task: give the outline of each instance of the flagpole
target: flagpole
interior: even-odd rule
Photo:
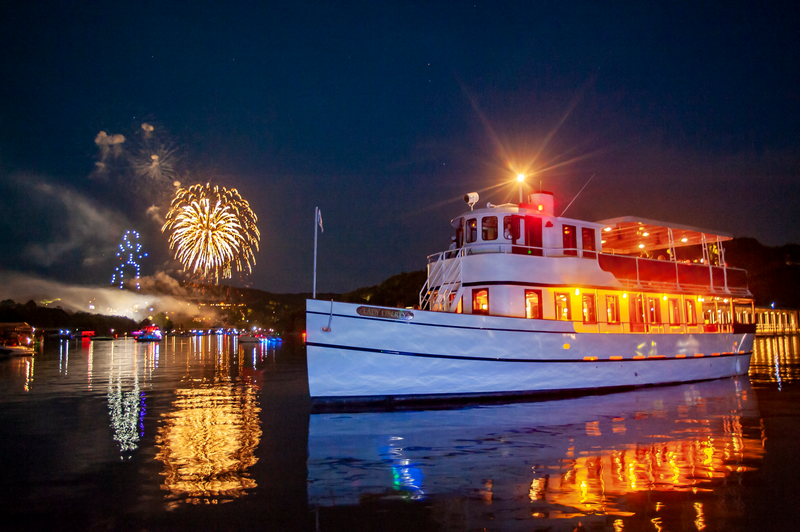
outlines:
[[[315,229],[314,236],[314,257],[313,280],[313,293],[312,298],[315,299],[316,297],[316,281],[317,259],[317,232],[319,212],[319,208],[315,206],[315,216],[314,225]]]

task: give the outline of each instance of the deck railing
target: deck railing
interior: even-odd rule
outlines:
[[[471,243],[459,249],[432,254],[428,258],[428,264],[444,261],[450,258],[487,253],[501,253],[553,258],[579,258],[596,261],[601,269],[610,273],[626,288],[668,290],[711,291],[745,295],[748,293],[747,282],[747,272],[741,269],[705,264],[698,264],[603,253],[575,248],[553,248],[522,246],[505,243]],[[425,283],[428,288],[436,285]]]

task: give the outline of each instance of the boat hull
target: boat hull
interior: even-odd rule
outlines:
[[[752,352],[753,333],[654,334],[642,333],[623,334],[577,333],[570,322],[524,319],[391,309],[309,300],[307,304],[307,346],[309,389],[313,402],[362,402],[391,399],[399,401],[491,395],[523,395],[532,393],[631,387],[714,379],[747,373]]]

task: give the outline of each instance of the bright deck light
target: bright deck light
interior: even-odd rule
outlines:
[[[519,182],[523,182],[525,178],[525,175],[523,174],[519,174],[517,175],[517,179]]]

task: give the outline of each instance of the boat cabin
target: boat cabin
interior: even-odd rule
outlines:
[[[450,249],[428,257],[428,279],[420,293],[420,308],[429,310],[498,316],[573,321],[580,330],[606,332],[681,332],[726,330],[732,328],[734,314],[752,315],[752,297],[748,289],[746,271],[727,267],[722,242],[731,239],[731,235],[682,225],[634,217],[625,217],[591,222],[555,216],[552,193],[539,192],[529,195],[527,203],[496,205],[474,208],[478,198],[476,192],[465,197],[472,209],[451,221],[454,231]]]

